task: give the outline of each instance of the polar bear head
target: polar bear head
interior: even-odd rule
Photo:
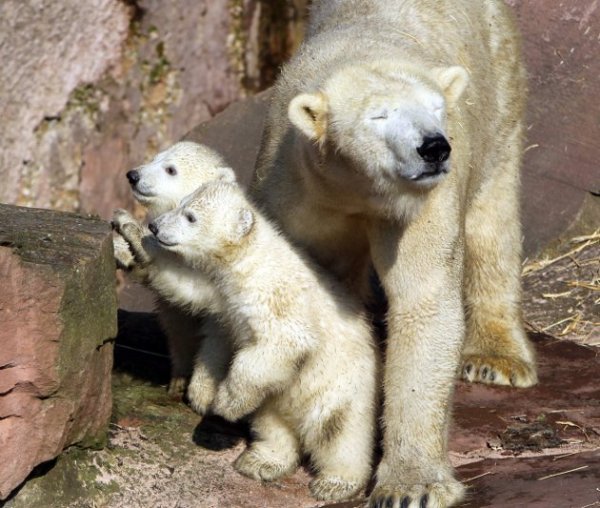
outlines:
[[[232,169],[228,167],[220,155],[206,146],[188,141],[184,141],[175,144],[166,150],[156,155],[152,161],[129,171],[126,175],[136,199],[147,207],[151,217],[155,217],[176,207],[182,199],[204,183],[215,180],[235,181],[235,175]]]
[[[177,208],[162,215],[149,224],[149,228],[163,248],[178,253],[189,263],[193,265],[212,259],[223,259],[247,239],[255,225],[255,213],[238,185],[230,182],[215,181],[203,185],[183,200]]]
[[[407,189],[420,192],[434,186],[450,169],[452,147],[446,133],[447,115],[456,105],[468,83],[468,73],[460,66],[423,70],[398,63],[373,62],[367,64],[350,66],[333,73],[317,91],[296,95],[289,104],[288,116],[291,123],[309,143],[304,144],[321,153],[320,157],[328,157],[322,165],[329,174],[322,177],[343,180],[360,177],[369,181],[369,187],[376,192],[396,194]]]

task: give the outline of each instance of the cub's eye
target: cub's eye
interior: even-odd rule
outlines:
[[[172,176],[176,175],[177,174],[177,170],[172,166],[167,166],[165,169],[166,173]]]
[[[189,212],[184,215],[189,223],[193,223],[196,222],[196,217],[191,213]]]

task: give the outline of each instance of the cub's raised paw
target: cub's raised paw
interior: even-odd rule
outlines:
[[[399,485],[395,486],[381,485],[377,485],[370,496],[368,507],[371,508],[444,508],[453,506],[464,498],[464,487],[457,481],[450,482],[409,485]]]
[[[182,400],[186,392],[186,388],[189,380],[185,377],[174,377],[170,380],[167,391],[169,397],[175,400]]]
[[[310,482],[309,488],[313,497],[318,500],[328,500],[332,501],[341,500],[345,500],[354,497],[360,490],[362,486],[359,482],[350,480],[335,476],[319,476]]]
[[[135,259],[126,240],[118,233],[113,233],[113,239],[114,255],[117,268],[127,271],[130,271],[136,264]]]
[[[521,360],[505,356],[481,355],[465,355],[462,360],[460,376],[465,381],[525,388],[535,385],[538,380],[535,366],[527,363]]]
[[[273,481],[292,473],[297,467],[297,459],[287,460],[283,458],[272,455],[274,454],[264,455],[258,450],[249,448],[240,455],[234,463],[234,468],[243,475],[256,480],[263,481]]]
[[[114,230],[121,232],[123,225],[130,223],[138,224],[134,216],[129,212],[123,209],[117,209],[113,211],[113,216],[111,220],[111,224]]]

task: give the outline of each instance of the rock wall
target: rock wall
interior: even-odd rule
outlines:
[[[179,139],[194,126],[208,119],[234,101],[269,85],[275,75],[274,69],[292,52],[301,35],[304,0],[175,0],[171,2],[156,0],[100,0],[96,2],[79,2],[75,0],[41,1],[4,0],[0,6],[0,108],[4,113],[0,129],[4,149],[0,155],[0,202],[73,211],[90,211],[107,218],[116,206],[134,206],[122,173],[146,159],[156,151]]]
[[[5,205],[0,205],[0,277],[2,284],[0,295],[0,453],[0,500],[4,499],[38,464],[53,459],[66,447],[76,443],[91,446],[103,444],[111,411],[111,374],[113,355],[112,339],[116,336],[116,319],[117,307],[111,230],[107,222],[66,213]]]
[[[550,2],[543,0],[505,0],[514,9],[523,37],[523,53],[529,76],[528,127],[528,141],[524,159],[522,208],[525,227],[525,251],[529,253],[538,252],[561,233],[586,210],[593,210],[596,217],[600,208],[600,172],[598,165],[600,150],[597,140],[600,135],[600,60],[597,55],[600,50],[600,2],[596,0],[571,0],[567,2]]]

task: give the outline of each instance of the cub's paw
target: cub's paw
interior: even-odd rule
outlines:
[[[222,382],[217,390],[212,407],[214,413],[229,421],[234,422],[251,413],[258,407],[258,404],[251,404],[247,398],[242,398],[239,393],[228,389],[226,382]]]
[[[111,224],[114,230],[120,233],[124,225],[129,223],[138,224],[138,222],[133,215],[129,212],[123,209],[116,209],[113,213]]]
[[[121,235],[117,233],[113,233],[113,239],[114,255],[117,268],[128,271],[132,270],[136,263],[135,259],[131,251],[127,242]]]
[[[333,501],[340,500],[345,500],[353,497],[360,491],[363,486],[360,482],[346,479],[335,476],[319,476],[310,482],[309,488],[313,497],[318,500],[329,500]]]
[[[185,377],[172,377],[170,380],[167,391],[169,397],[175,400],[182,400],[186,392],[186,388],[189,380]]]
[[[297,468],[297,458],[292,461],[287,461],[280,457],[263,455],[259,450],[249,448],[240,455],[234,463],[234,468],[243,475],[256,480],[263,481],[273,481],[292,473]]]
[[[449,482],[438,482],[426,484],[404,485],[400,484],[396,485],[376,485],[369,499],[369,508],[444,508],[453,506],[464,498],[464,488],[458,481],[451,481]]]
[[[519,387],[523,388],[535,385],[538,381],[536,368],[534,364],[527,363],[521,360],[505,356],[481,355],[472,354],[463,356],[460,373],[460,377],[465,381],[472,382]]]
[[[187,398],[190,405],[195,412],[202,416],[206,415],[213,402],[215,395],[215,388],[214,383],[200,375],[194,373],[187,388]]]

